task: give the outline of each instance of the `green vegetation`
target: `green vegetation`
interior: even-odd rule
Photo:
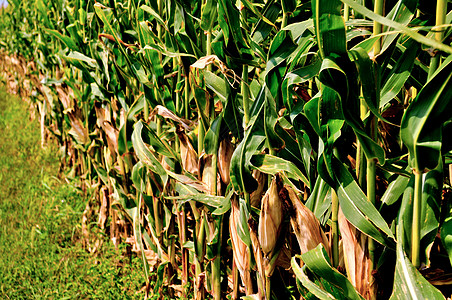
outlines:
[[[452,125],[452,9],[450,1],[438,0],[434,10],[431,1],[421,0],[98,0],[12,0],[0,19],[0,44],[5,54],[0,60],[7,86],[29,100],[40,120],[42,144],[54,138],[62,150],[61,162],[67,172],[81,179],[80,189],[90,197],[88,203],[76,202],[79,207],[90,207],[92,214],[87,223],[114,241],[126,241],[142,258],[146,296],[191,297],[198,299],[248,296],[269,300],[273,298],[337,299],[442,299],[450,295],[452,248],[451,180],[452,142],[446,137]]]
[[[69,184],[55,177],[58,172],[59,163],[58,150],[53,143],[44,151],[40,146],[39,124],[35,121],[30,121],[26,103],[16,97],[8,94],[1,87],[0,94],[0,134],[2,138],[0,142],[0,292],[1,299],[142,299],[144,294],[139,292],[144,282],[141,271],[142,263],[136,256],[126,257],[125,243],[117,250],[107,241],[95,256],[87,252],[82,245],[81,226],[82,214],[85,208],[84,196],[74,184]]]

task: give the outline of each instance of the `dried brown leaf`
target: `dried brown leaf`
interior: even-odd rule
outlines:
[[[157,105],[150,114],[149,118],[151,118],[156,115],[160,115],[164,118],[170,119],[180,124],[185,130],[190,131],[193,126],[194,128],[194,125],[192,121],[184,119],[179,117],[170,110],[163,106],[159,105]]]

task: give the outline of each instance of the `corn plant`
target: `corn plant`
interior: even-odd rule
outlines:
[[[450,175],[446,172],[452,149],[443,135],[447,133],[452,115],[449,111],[451,88],[450,6],[439,0],[434,11],[422,0],[375,0],[373,5],[353,0],[183,1],[165,0],[125,1],[53,0],[48,7],[40,0],[20,2],[15,1],[1,14],[2,41],[7,80],[15,69],[5,55],[20,55],[30,70],[14,77],[33,82],[29,96],[41,115],[43,130],[56,137],[62,148],[62,166],[81,178],[80,187],[90,194],[84,224],[89,224],[89,211],[97,208],[99,230],[109,231],[114,243],[124,239],[143,260],[146,295],[166,293],[170,297],[203,298],[283,298],[328,299],[445,298],[447,279],[437,277],[437,270],[451,271]],[[95,252],[100,246],[86,229],[87,248]]]

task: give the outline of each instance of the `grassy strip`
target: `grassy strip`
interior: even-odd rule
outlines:
[[[125,245],[116,251],[111,243],[106,242],[96,257],[86,252],[80,243],[81,229],[81,218],[86,202],[79,190],[69,184],[63,183],[53,175],[58,172],[58,158],[55,154],[57,149],[41,150],[40,145],[39,124],[35,121],[30,121],[26,104],[15,97],[7,95],[2,87],[0,93],[0,299],[142,299],[145,293],[137,293],[144,282],[141,260],[137,258],[126,258],[120,254],[125,251]]]

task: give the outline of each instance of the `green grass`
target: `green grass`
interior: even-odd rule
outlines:
[[[83,249],[80,241],[81,231],[81,217],[87,201],[78,189],[55,177],[59,166],[56,147],[41,150],[40,143],[39,125],[37,121],[30,121],[26,103],[5,93],[4,89],[0,87],[0,299],[143,299],[144,293],[138,293],[144,282],[142,263],[137,257],[123,257],[125,245],[116,250],[110,242],[104,242],[101,251],[94,256]]]

